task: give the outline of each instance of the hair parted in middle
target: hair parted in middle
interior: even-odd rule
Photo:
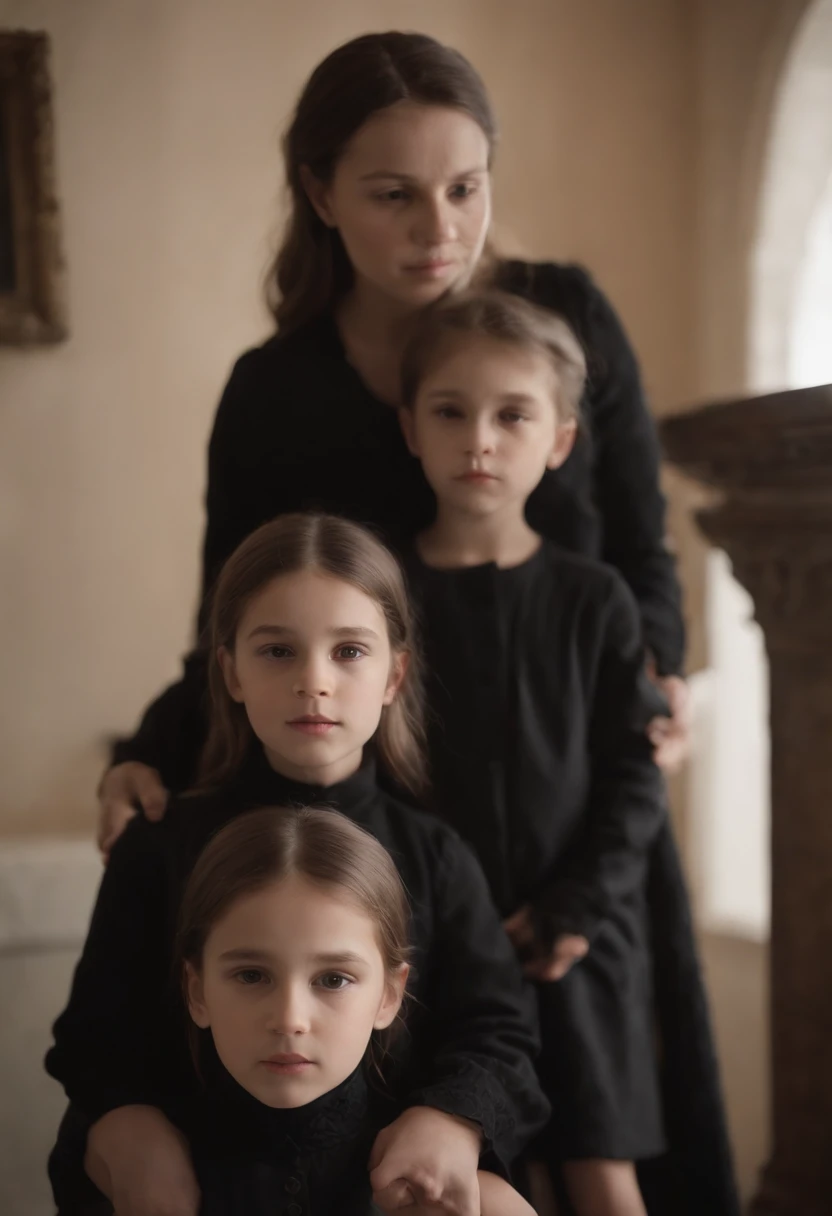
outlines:
[[[392,703],[384,707],[374,743],[380,764],[394,781],[419,797],[427,788],[422,677],[414,622],[401,569],[394,555],[369,530],[349,520],[323,513],[294,513],[278,517],[251,533],[225,562],[212,592],[208,625],[203,643],[208,650],[210,707],[209,733],[201,758],[197,790],[219,787],[239,771],[255,740],[244,706],[234,701],[227,688],[218,655],[221,647],[233,654],[239,625],[249,602],[276,578],[300,572],[316,572],[351,584],[378,605],[386,622],[391,653],[409,656],[405,675]]]
[[[217,832],[203,849],[187,882],[179,914],[175,956],[184,995],[187,1004],[187,963],[201,975],[205,945],[213,928],[240,898],[253,894],[295,874],[328,891],[339,894],[373,922],[386,973],[391,976],[410,958],[409,932],[410,908],[405,888],[391,856],[374,836],[339,812],[322,807],[266,807],[239,815]],[[192,1057],[199,1073],[200,1034],[189,1018],[189,1035]],[[374,1035],[383,1055],[397,1026],[393,1026]],[[370,1058],[379,1066],[371,1046]]]
[[[556,377],[556,406],[560,422],[580,420],[580,406],[586,382],[587,362],[582,346],[574,331],[561,316],[532,304],[519,296],[492,288],[449,295],[426,310],[417,320],[415,329],[404,351],[401,372],[402,402],[407,409],[413,407],[421,384],[436,365],[464,337],[479,336],[542,354],[551,364]]]

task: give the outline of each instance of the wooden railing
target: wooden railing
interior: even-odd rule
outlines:
[[[683,472],[721,491],[719,503],[696,514],[705,537],[728,553],[736,576],[753,598],[756,617],[764,632],[770,667],[772,932],[770,981],[772,1102],[772,1152],[751,1207],[752,1216],[830,1216],[832,1212],[832,385],[711,406],[664,420],[660,430],[666,454]]]

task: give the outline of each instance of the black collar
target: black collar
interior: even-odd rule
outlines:
[[[361,818],[357,813],[363,805],[371,802],[378,794],[376,765],[373,757],[366,755],[361,767],[344,781],[328,786],[308,784],[287,778],[274,771],[268,763],[262,747],[258,745],[252,752],[240,772],[231,783],[235,793],[252,805],[263,806],[271,805],[301,807],[316,806],[340,810],[353,819]]]
[[[260,1102],[239,1085],[225,1069],[212,1049],[213,1045],[206,1042],[203,1054],[203,1072],[206,1089],[195,1104],[193,1138],[203,1150],[233,1155],[237,1152],[287,1160],[287,1164],[299,1158],[307,1158],[335,1146],[358,1142],[371,1134],[370,1099],[364,1062],[336,1088],[303,1106],[290,1109],[274,1109]]]

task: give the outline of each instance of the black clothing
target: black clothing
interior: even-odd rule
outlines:
[[[238,360],[219,405],[209,450],[203,594],[223,561],[251,529],[280,512],[323,506],[373,525],[392,543],[405,548],[432,515],[432,498],[416,461],[407,454],[394,412],[374,398],[347,362],[333,319],[327,315],[285,339],[275,337]],[[527,507],[530,522],[542,535],[619,567],[637,598],[648,645],[662,674],[681,670],[684,646],[679,587],[664,542],[664,504],[658,486],[658,451],[653,425],[643,400],[637,362],[613,309],[583,269],[573,266],[511,262],[502,267],[499,284],[560,312],[574,325],[588,351],[592,379],[584,406],[585,430],[565,466],[548,474]],[[651,853],[648,895],[658,1019],[662,1029],[662,1081],[670,1151],[640,1171],[652,1216],[736,1216],[738,1210],[713,1043],[684,882],[672,831],[664,826]],[[186,660],[184,677],[148,708],[136,735],[115,747],[113,762],[136,759],[159,769],[168,788],[176,792],[191,784],[205,731],[203,659],[198,654]]]
[[[413,555],[407,564],[410,585],[420,609],[428,685],[430,757],[436,809],[475,848],[504,918],[529,903],[538,942],[549,949],[560,933],[583,934],[591,943],[590,952],[562,981],[537,985],[543,1047],[538,1071],[554,1110],[551,1125],[536,1147],[550,1160],[599,1157],[626,1160],[656,1156],[665,1149],[653,1021],[653,999],[646,894],[649,850],[665,821],[664,788],[645,733],[655,700],[645,672],[638,610],[631,594],[615,570],[544,543],[528,561],[507,570],[492,564],[462,569],[433,569]]]
[[[333,318],[329,313],[284,338],[276,336],[238,359],[220,402],[209,447],[206,530],[203,557],[203,598],[224,562],[240,542],[259,525],[279,514],[305,509],[327,510],[374,526],[393,547],[402,551],[431,519],[435,502],[417,460],[407,452],[395,411],[375,398],[348,363]],[[602,558],[621,570],[638,600],[648,644],[662,674],[682,669],[684,636],[675,566],[664,542],[665,503],[658,485],[659,450],[653,423],[644,402],[636,360],[613,309],[585,271],[575,266],[510,262],[501,267],[499,284],[561,313],[572,323],[589,352],[590,382],[584,406],[585,427],[563,467],[548,471],[528,502],[528,519],[536,530],[571,550]],[[137,735],[116,745],[113,761],[138,760],[159,769],[171,789],[187,787],[204,733],[202,702],[205,680],[202,663],[193,657],[186,662],[184,681],[170,687],[146,712]]]
[[[202,1198],[199,1216],[325,1216],[330,1213],[346,1216],[369,1216],[373,1211],[368,1162],[375,1135],[397,1115],[391,1104],[382,1102],[368,1088],[363,1066],[334,1090],[303,1107],[278,1111],[262,1104],[241,1088],[217,1061],[210,1066],[207,1091],[183,1110],[177,1122],[188,1138]]]
[[[289,782],[272,771],[258,747],[240,776],[219,794],[179,798],[158,825],[137,817],[116,844],[103,877],[88,936],[75,976],[68,1006],[54,1024],[54,1044],[46,1058],[47,1071],[63,1084],[71,1103],[92,1121],[118,1106],[140,1103],[172,1111],[197,1085],[186,1038],[186,1017],[172,957],[176,920],[185,883],[202,848],[218,829],[242,812],[262,805],[332,805],[375,835],[394,857],[411,899],[412,995],[407,1031],[393,1044],[386,1068],[390,1086],[404,1106],[428,1105],[474,1121],[484,1129],[485,1167],[503,1173],[549,1114],[531,1062],[538,1048],[533,1003],[489,895],[482,870],[455,832],[435,817],[403,806],[379,789],[371,761],[347,781],[325,789]]]

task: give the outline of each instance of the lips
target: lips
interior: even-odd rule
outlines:
[[[340,724],[322,715],[303,715],[287,723],[291,728],[305,734],[316,735],[325,735]]]
[[[456,480],[475,484],[483,484],[489,482],[499,480],[496,476],[483,470],[471,470],[455,478]]]
[[[278,1075],[298,1075],[312,1066],[313,1062],[300,1055],[294,1054],[278,1054],[260,1062],[267,1070]]]
[[[405,270],[412,273],[419,273],[428,275],[435,274],[441,274],[452,266],[452,262],[444,259],[430,259],[425,261],[408,265]]]

